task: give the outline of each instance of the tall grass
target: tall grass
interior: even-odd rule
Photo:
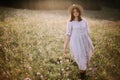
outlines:
[[[70,56],[69,47],[67,50],[69,55],[65,58],[61,57],[63,56],[63,47],[65,39],[66,25],[67,19],[68,21],[68,16],[67,11],[63,10],[55,10],[49,11],[41,10],[37,11],[17,9],[7,8],[2,8],[1,6],[0,11],[1,15],[0,16],[0,80],[28,80],[26,79],[35,80],[78,80],[79,72],[77,65],[71,55]],[[119,79],[120,71],[119,73],[120,66],[119,62],[120,62],[120,25],[119,16],[117,11],[112,12],[110,11],[85,11],[84,17],[88,20],[91,31],[90,35],[92,40],[95,47],[95,51],[90,64],[89,67],[94,69],[92,70],[93,76],[88,80],[117,80]],[[89,69],[88,68],[87,73],[88,74],[89,73]],[[104,13],[105,15],[102,14]]]

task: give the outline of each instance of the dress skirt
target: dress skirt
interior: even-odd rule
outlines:
[[[90,31],[87,21],[83,19],[82,21],[74,21],[68,22],[67,27],[66,35],[69,35],[70,37],[70,51],[76,62],[77,63],[80,70],[86,70],[87,68],[87,64],[90,60],[94,52],[94,47],[92,43],[92,41],[89,34]]]

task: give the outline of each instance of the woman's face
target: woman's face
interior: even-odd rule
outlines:
[[[78,13],[77,9],[73,9],[73,13],[74,17],[78,17],[79,15],[79,11]]]

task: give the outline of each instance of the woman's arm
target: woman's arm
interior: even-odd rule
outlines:
[[[67,52],[66,51],[68,44],[70,40],[70,35],[67,35],[66,38],[64,46],[64,55],[65,57]]]
[[[67,22],[66,33],[66,39],[64,45],[64,55],[65,57],[67,52],[66,51],[69,41],[70,41],[70,37],[72,32],[72,27],[71,22]]]

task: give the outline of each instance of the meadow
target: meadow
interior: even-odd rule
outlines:
[[[0,7],[0,80],[78,80],[79,72],[79,70],[77,65],[71,55],[68,47],[67,51],[68,53],[66,58],[63,57],[63,47],[65,39],[66,28],[66,24],[69,18],[67,10],[34,10],[20,9],[8,8]],[[93,55],[88,69],[87,70],[87,74],[90,74],[89,70],[90,71],[91,71],[92,76],[87,80],[119,80],[120,78],[120,45],[120,18],[119,11],[114,9],[108,9],[104,8],[103,10],[99,11],[97,11],[85,10],[83,16],[85,18],[88,20],[90,29],[91,31],[90,36],[93,42],[95,49],[94,55]]]

